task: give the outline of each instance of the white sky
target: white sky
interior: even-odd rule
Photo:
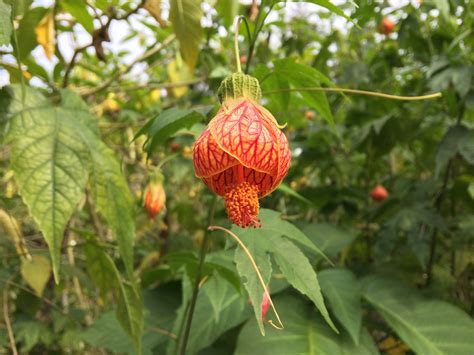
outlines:
[[[153,43],[155,36],[149,28],[144,26],[137,20],[135,16],[130,16],[130,25],[124,21],[113,21],[109,31],[111,42],[104,42],[104,47],[106,51],[111,51],[115,53],[128,50],[129,54],[123,58],[124,64],[130,63],[133,59],[138,57],[143,54],[144,46],[140,44],[140,38],[137,36],[125,42],[124,39],[129,33],[130,27],[143,34],[144,41],[148,45]],[[316,14],[322,8],[314,4],[302,3],[287,3],[284,17],[287,21],[294,17],[306,16],[309,23],[318,23],[318,27],[323,31],[329,33],[332,28],[336,28],[343,32],[347,31],[353,25],[344,19],[338,16],[334,16],[329,20],[323,20]],[[58,38],[58,45],[61,52],[66,61],[70,61],[75,47],[90,43],[91,37],[89,33],[85,31],[81,25],[76,25],[74,29],[75,40],[71,33],[61,33]],[[51,60],[47,59],[42,48],[39,46],[33,50],[32,54],[39,65],[46,69],[47,72],[51,73],[58,61],[55,57]],[[390,0],[391,10],[407,5],[411,0]],[[9,84],[9,74],[4,70],[0,68],[0,87]],[[48,7],[53,4],[53,0],[35,0],[32,6],[41,6]],[[270,46],[277,49],[281,44],[279,35],[272,36]],[[136,76],[143,72],[143,68],[138,64],[129,75]],[[162,1],[163,13],[163,17],[167,17],[169,5],[169,1]],[[1,60],[7,63],[16,64],[12,55],[6,55]],[[270,22],[278,18],[278,14],[274,11],[268,18],[267,22]],[[210,17],[209,4],[204,4],[205,9],[204,13]],[[345,0],[333,0],[333,4],[344,4]],[[241,4],[250,4],[252,0],[241,0]],[[147,16],[146,10],[140,10],[141,16]],[[203,25],[210,22],[210,18],[202,20]],[[41,84],[38,79],[31,84]],[[90,53],[94,52],[94,48],[89,48]],[[99,27],[98,22],[94,26]],[[417,0],[412,0],[413,4]],[[225,29],[222,34],[225,35]]]

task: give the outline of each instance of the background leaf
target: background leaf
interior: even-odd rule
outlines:
[[[22,197],[43,234],[49,246],[56,282],[59,278],[60,252],[64,229],[77,204],[82,197],[88,174],[88,163],[86,146],[83,141],[77,139],[77,134],[82,128],[74,118],[75,114],[67,109],[50,106],[47,101],[31,89],[27,89],[25,99],[25,110],[19,105],[12,105],[10,112],[11,116],[11,127],[8,138],[11,144],[11,166],[15,174],[15,178]],[[15,87],[15,99],[20,100],[21,96],[20,89]]]
[[[383,276],[375,275],[364,278],[361,282],[364,297],[380,314],[389,325],[411,349],[418,353],[440,354],[453,355],[470,353],[474,345],[474,323],[472,319],[459,309],[448,303],[440,301],[424,299],[413,290],[406,287],[402,284]]]
[[[321,289],[331,307],[332,312],[338,321],[342,324],[353,340],[354,344],[358,345],[361,328],[362,319],[361,296],[360,288],[357,280],[354,274],[349,269],[327,269],[319,272],[318,277]]]
[[[5,45],[9,43],[10,43],[10,39],[12,32],[11,12],[11,7],[7,4],[6,4],[1,0],[0,1],[0,45]]]
[[[315,272],[309,261],[306,257],[293,243],[286,239],[282,238],[273,242],[273,247],[274,257],[284,276],[293,287],[311,299],[321,313],[324,318],[334,331],[338,333],[336,326],[333,323],[326,308],[317,277]]]
[[[301,299],[290,294],[285,294],[275,299],[276,306],[280,313],[285,326],[283,330],[269,328],[265,337],[259,335],[255,320],[250,320],[243,328],[239,336],[235,354],[240,355],[259,354],[263,355],[270,354],[325,354],[329,355],[348,354],[356,354],[360,355],[371,354],[378,354],[377,348],[366,329],[362,329],[359,346],[355,345],[347,334],[337,334],[330,329],[321,317],[314,313],[312,307]]]
[[[38,25],[42,20],[47,13],[48,13],[48,9],[43,7],[36,7],[27,12],[20,21],[17,33],[18,44],[19,48],[18,49],[20,60],[27,58],[30,53],[38,44],[36,37],[32,35],[33,31]]]
[[[40,296],[42,296],[45,287],[47,283],[51,276],[51,264],[48,258],[40,255],[34,255],[31,260],[22,259],[21,270],[21,274],[23,278],[32,289]]]
[[[191,128],[194,124],[203,120],[204,116],[199,112],[192,110],[184,110],[176,108],[172,108],[164,111],[155,118],[147,123],[142,130],[139,131],[136,136],[143,134],[147,131],[148,135],[147,149],[150,153],[156,146],[164,144],[166,140],[183,128]]]
[[[86,2],[81,1],[67,0],[61,0],[60,3],[64,10],[70,13],[76,20],[79,23],[83,26],[85,30],[91,34],[93,33],[94,29],[93,21],[93,17],[91,16],[87,10]]]
[[[202,35],[202,30],[200,22],[202,15],[201,4],[201,0],[170,0],[170,20],[172,23],[175,34],[180,43],[181,52],[186,63],[192,72],[193,71],[198,59],[199,47]]]

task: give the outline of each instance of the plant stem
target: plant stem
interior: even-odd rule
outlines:
[[[242,72],[239,49],[238,40],[240,23],[243,17],[239,16],[235,18],[234,32],[234,52],[236,64],[237,72],[240,73]]]
[[[314,87],[310,87],[308,88],[294,88],[273,90],[267,91],[263,93],[264,95],[285,92],[298,92],[302,91],[319,92],[327,92],[348,93],[364,95],[378,97],[395,100],[408,101],[413,101],[433,99],[437,98],[442,97],[442,93],[438,92],[432,94],[419,96],[405,96],[393,95],[377,92],[362,90],[343,88],[338,88],[334,87],[330,88]]]
[[[5,325],[7,329],[7,332],[10,344],[10,348],[12,352],[13,355],[18,355],[18,351],[16,347],[16,343],[10,320],[9,313],[9,307],[8,302],[9,294],[9,290],[8,283],[3,292],[3,313]]]
[[[12,19],[11,23],[13,31],[12,32],[13,39],[14,43],[14,51],[15,55],[20,78],[21,87],[22,99],[22,104],[24,107],[26,96],[26,88],[24,75],[22,70],[20,49],[19,47],[17,35],[14,24],[13,19]],[[20,114],[23,115],[23,113]]]
[[[182,335],[180,345],[179,354],[184,355],[186,354],[186,348],[191,328],[193,317],[194,312],[199,291],[199,287],[204,263],[208,246],[210,231],[206,228],[200,252],[198,268],[197,268],[193,291],[189,306],[189,310],[187,313],[185,326],[184,331]],[[207,226],[212,225],[214,218],[215,211],[217,202],[217,196],[214,196],[209,211],[208,215]]]
[[[102,84],[94,88],[78,93],[82,96],[89,96],[97,93],[107,88],[116,80],[120,79],[124,75],[131,71],[136,64],[141,62],[156,54],[171,44],[174,40],[177,37],[173,34],[166,38],[157,46],[149,50],[135,60],[122,70],[118,70],[107,80]]]
[[[430,285],[432,278],[432,274],[436,253],[438,229],[437,227],[434,227],[430,242],[430,252],[426,272],[426,286]],[[440,213],[441,209],[442,203],[446,194],[447,187],[452,170],[453,166],[454,156],[448,162],[443,180],[442,186],[435,201],[434,206],[437,213]],[[456,126],[460,126],[464,115],[465,109],[465,103],[461,102],[456,123]]]
[[[261,16],[262,10],[264,9],[265,5],[265,0],[262,0],[257,18],[255,22],[255,27],[253,33],[252,38],[250,38],[250,43],[248,51],[245,73],[248,74],[250,67],[251,59],[252,59],[255,46],[258,36],[264,24],[267,17],[273,8],[274,4],[271,4],[269,9],[268,11],[261,22],[259,21]]]

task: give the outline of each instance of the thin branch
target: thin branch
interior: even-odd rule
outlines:
[[[80,96],[89,96],[97,93],[107,88],[115,81],[120,79],[124,75],[131,71],[136,64],[145,60],[159,52],[166,47],[172,43],[175,38],[174,34],[167,37],[161,44],[161,45],[146,52],[141,56],[136,59],[123,70],[118,70],[112,77],[107,80],[101,85],[91,89],[80,92]]]
[[[5,324],[6,326],[9,339],[10,345],[11,350],[13,355],[18,355],[18,351],[16,347],[16,343],[9,316],[8,293],[8,285],[3,292],[3,312]]]
[[[197,267],[191,299],[188,305],[189,309],[185,314],[184,333],[180,335],[178,345],[178,354],[185,355],[193,318],[194,312],[199,291],[199,287],[200,283],[205,259],[207,251],[208,244],[210,232],[209,229],[206,229],[202,243],[200,252],[198,268]],[[214,195],[212,204],[208,212],[208,216],[207,225],[209,226],[213,223],[215,211],[217,203],[217,197]]]
[[[454,157],[452,157],[448,162],[443,179],[442,186],[435,200],[434,205],[436,212],[439,213],[441,209],[444,198],[445,197],[450,176],[451,176],[453,167]],[[430,252],[426,272],[426,286],[430,285],[432,278],[432,273],[435,260],[437,243],[438,229],[437,227],[434,227],[430,242]],[[465,112],[465,103],[461,102],[456,122],[456,126],[460,126]]]
[[[77,56],[82,52],[93,45],[93,43],[89,43],[89,44],[79,47],[75,49],[72,57],[66,68],[63,81],[62,87],[65,88],[68,86],[69,82],[70,75],[72,71],[72,70],[76,64]]]
[[[62,86],[64,88],[68,87],[70,75],[73,69],[76,64],[77,56],[82,52],[88,48],[94,45],[94,37],[91,42],[81,47],[76,48],[71,59],[66,68]],[[105,24],[102,24],[100,28],[93,33],[98,33],[103,32],[108,30],[108,28],[113,20],[126,20],[132,15],[138,12],[140,8],[144,6],[146,0],[142,0],[139,5],[135,8],[128,12],[122,17],[117,17],[114,13],[110,16]],[[100,16],[99,19],[100,22]]]
[[[177,338],[177,335],[165,329],[157,327],[151,327],[153,328],[148,328],[144,331],[150,331],[159,333],[164,335],[174,340],[178,339]]]
[[[40,296],[35,292],[26,287],[23,286],[15,282],[8,279],[4,279],[0,278],[0,282],[2,282],[7,285],[13,286],[16,288],[26,292],[36,297],[48,305],[56,309],[57,311],[66,316],[75,322],[79,324],[80,324],[80,322],[62,309],[62,308],[53,303],[52,301],[44,297]]]
[[[111,90],[116,91],[128,92],[143,89],[151,90],[156,89],[167,89],[174,88],[183,87],[200,83],[205,82],[206,78],[202,77],[201,78],[191,79],[192,80],[183,81],[172,83],[161,83],[155,84],[149,83],[141,84],[130,86],[122,86],[112,87]]]
[[[438,98],[442,97],[442,93],[438,92],[431,94],[419,96],[404,96],[394,95],[377,92],[362,90],[343,88],[338,88],[334,87],[330,88],[314,87],[308,88],[295,88],[285,89],[271,90],[262,93],[265,95],[286,92],[299,92],[303,91],[316,92],[325,92],[348,93],[371,96],[378,97],[395,100],[408,101],[413,101],[426,100]]]

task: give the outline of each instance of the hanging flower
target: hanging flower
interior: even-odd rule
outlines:
[[[388,196],[388,193],[386,189],[381,185],[376,185],[371,192],[371,197],[374,201],[381,202],[385,200]]]
[[[144,196],[143,205],[149,215],[150,219],[154,219],[158,213],[162,210],[165,204],[166,200],[166,195],[163,186],[163,176],[158,172],[154,173],[150,179],[150,181],[146,187],[144,192]]]
[[[260,227],[260,222],[258,218],[259,208],[259,199],[269,194],[276,189],[286,175],[290,166],[291,156],[287,139],[281,130],[276,120],[268,110],[258,104],[261,98],[261,92],[257,79],[240,73],[235,73],[224,80],[219,89],[219,98],[222,104],[221,108],[195,143],[193,150],[193,160],[196,176],[202,179],[207,186],[217,194],[224,197],[224,201],[228,216],[233,223],[241,227]]]

